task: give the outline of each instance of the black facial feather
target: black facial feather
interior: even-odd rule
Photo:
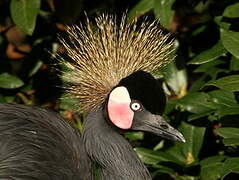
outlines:
[[[119,82],[119,86],[123,86],[126,87],[129,92],[131,99],[134,99],[139,101],[143,104],[144,108],[154,114],[160,114],[164,111],[166,100],[163,90],[160,85],[158,81],[149,73],[142,71],[138,71],[133,73]]]

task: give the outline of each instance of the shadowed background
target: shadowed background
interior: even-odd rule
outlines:
[[[75,112],[74,101],[70,99],[64,98],[64,90],[60,88],[63,84],[60,77],[61,73],[55,69],[63,69],[53,57],[56,53],[65,54],[65,50],[59,43],[57,36],[65,36],[66,25],[75,24],[85,21],[85,13],[91,21],[97,14],[106,13],[112,13],[121,16],[127,9],[129,21],[138,18],[143,21],[147,15],[147,21],[158,19],[165,33],[170,32],[175,40],[176,60],[164,68],[154,72],[154,76],[158,78],[162,85],[168,99],[164,117],[174,126],[178,126],[188,142],[184,143],[174,143],[140,132],[132,132],[125,134],[151,172],[154,179],[201,180],[234,179],[238,178],[239,168],[238,146],[239,130],[239,98],[238,94],[239,88],[239,4],[237,0],[140,0],[121,1],[113,0],[101,1],[71,0],[56,1],[52,0],[0,0],[0,102],[17,103],[47,107],[59,112],[68,120],[81,130],[84,115],[79,112]]]

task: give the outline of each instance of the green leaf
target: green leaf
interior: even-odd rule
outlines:
[[[239,105],[235,97],[234,93],[228,90],[215,90],[213,91],[212,91],[208,93],[212,99],[212,100],[218,108],[224,108],[228,107],[231,108],[235,107],[239,107]]]
[[[230,31],[228,30],[220,29],[220,31],[222,42],[225,48],[233,55],[237,58],[239,59],[239,32]]]
[[[169,162],[169,161],[177,163],[181,164],[180,163],[180,161],[172,156],[166,153],[158,151],[152,151],[154,150],[138,147],[136,148],[135,149],[135,150],[142,161],[147,164],[154,165],[158,164],[160,162]]]
[[[214,19],[215,23],[221,27],[222,28],[228,30],[229,29],[231,24],[227,22],[223,21],[223,16],[216,16]]]
[[[192,176],[177,176],[176,175],[175,180],[198,180],[198,177]]]
[[[93,179],[96,180],[101,180],[101,168],[98,166],[96,162],[93,162],[91,166],[92,168]]]
[[[224,89],[232,91],[239,91],[239,75],[230,75],[232,76],[227,76],[214,81],[210,81],[204,85],[206,86],[210,85],[215,86],[221,89]]]
[[[226,115],[232,115],[239,114],[239,105],[236,99],[235,95],[232,91],[226,90],[216,90],[208,93],[211,97],[212,101],[217,109],[217,115],[220,117],[222,117]]]
[[[235,3],[235,4],[228,6],[227,7],[224,11],[223,14],[223,16],[231,18],[235,18],[239,17],[239,3]]]
[[[179,70],[176,66],[175,60],[169,64],[162,70],[164,75],[164,78],[168,86],[173,90],[174,94],[175,94],[179,97],[181,97],[185,95],[185,91],[187,86],[187,75],[185,69],[181,69]]]
[[[204,77],[205,78],[201,80],[204,80],[203,86],[208,80],[208,76],[209,76],[213,79],[212,80],[216,79],[218,74],[222,72],[228,73],[229,70],[228,70],[224,68],[222,68],[223,63],[224,64],[226,64],[225,61],[224,61],[220,59],[216,59],[216,60],[211,61],[200,65],[193,71],[199,73],[205,73],[200,77]],[[195,86],[194,84],[191,86]],[[220,64],[221,66],[219,66]]]
[[[6,102],[6,100],[2,94],[0,94],[0,102],[2,103]]]
[[[209,7],[211,3],[210,1],[198,1],[197,6],[195,2],[196,7],[195,5],[193,9],[196,13],[200,13],[200,14],[208,10]]]
[[[214,109],[215,109],[214,104],[211,100],[210,96],[208,94],[201,92],[193,92],[188,94],[182,98],[177,100],[177,103],[181,110],[185,110],[193,113],[197,113],[199,114],[208,112]]]
[[[130,141],[143,140],[144,138],[144,133],[142,132],[126,132],[125,135],[125,137],[129,139]]]
[[[172,5],[174,4],[175,0],[155,0],[154,5],[154,13],[159,20],[162,26],[164,26],[164,27],[169,29],[173,18],[174,12],[174,10],[172,10]]]
[[[222,162],[228,157],[224,156],[221,156],[217,155],[219,156],[212,156],[204,159],[200,161],[200,165],[203,166],[210,165],[215,163]]]
[[[169,149],[170,150],[165,151],[165,154],[168,154],[181,162],[187,165],[197,162],[198,160],[199,153],[201,149],[204,137],[205,132],[205,128],[201,127],[197,127],[183,122],[182,123],[178,129],[184,136],[186,140],[186,143],[177,142],[176,145]]]
[[[194,58],[190,61],[189,60],[188,64],[203,64],[214,60],[221,56],[225,55],[227,51],[225,49],[220,40],[218,43],[211,48],[201,53]]]
[[[198,35],[204,31],[205,31],[205,30],[207,26],[205,25],[201,25],[201,26],[197,28],[197,29],[192,32],[192,36],[194,36]]]
[[[0,74],[0,88],[11,89],[19,88],[20,87],[24,85],[23,81],[17,77],[13,75],[11,75],[7,73],[2,73],[4,74]]]
[[[190,86],[189,93],[199,91],[204,85],[207,81],[207,75],[205,74],[201,76],[201,77],[194,81],[194,83]]]
[[[5,97],[5,102],[10,103],[14,102],[14,101],[16,97],[17,96],[5,96],[4,99]]]
[[[239,143],[238,138],[226,138],[224,139],[223,140],[223,144],[226,146],[239,146]]]
[[[239,114],[239,107],[225,107],[227,108],[222,109],[224,108],[218,109],[217,115],[220,117],[222,117],[228,115],[235,115]]]
[[[31,77],[39,71],[37,70],[39,70],[43,63],[43,62],[44,61],[38,60],[33,69],[29,72],[28,76]]]
[[[179,132],[180,130],[183,134],[186,140],[186,143],[184,144],[180,144],[183,148],[183,152],[186,158],[186,164],[191,164],[193,161],[198,159],[198,156],[201,149],[204,137],[205,131],[206,128],[193,126],[189,124],[185,123],[181,123],[183,124],[179,127]]]
[[[29,35],[32,35],[33,32],[35,27],[36,22],[36,18],[38,13],[40,9],[40,4],[41,0],[11,0],[10,8],[11,12],[11,15],[14,22],[23,32]]]
[[[164,166],[159,164],[155,165],[152,166],[155,167],[157,170],[151,174],[153,179],[157,179],[154,177],[157,176],[157,175],[162,173],[167,174],[175,174],[176,172],[170,168]]]
[[[224,128],[219,128],[215,130],[216,133],[224,138],[223,141],[223,143],[227,146],[234,146],[239,145],[239,140],[238,142],[239,136],[239,128],[232,128],[226,127]]]
[[[214,111],[215,110],[210,110],[212,111],[207,111],[203,113],[189,115],[188,120],[188,121],[192,121],[197,119],[211,115]]]
[[[160,141],[153,149],[155,151],[162,149],[164,145],[164,140]]]
[[[224,161],[226,157],[224,156],[213,156],[208,158],[207,158],[201,161],[200,163],[201,167],[200,178],[202,180],[217,180],[221,177],[221,173],[223,169],[223,161]]]
[[[239,157],[234,157],[232,158],[225,159],[227,160],[225,161],[221,172],[222,179],[227,175],[232,172],[237,173],[239,173]]]
[[[138,2],[136,6],[129,11],[128,16],[130,20],[131,18],[131,20],[138,17],[139,16],[143,15],[144,14],[150,10],[154,7],[154,0],[142,0]]]
[[[224,138],[239,138],[239,128],[235,128],[223,127],[225,128],[220,128],[216,129],[217,134],[223,137]]]
[[[67,110],[75,110],[76,108],[76,104],[79,104],[78,100],[73,98],[68,97],[64,94],[63,94],[61,99],[60,106],[59,105],[60,109]]]
[[[235,58],[237,57],[232,56],[230,63],[230,70],[235,71],[239,71],[239,59]]]
[[[202,72],[206,74],[212,74],[211,71],[216,71],[220,68],[216,68],[216,66],[217,66],[224,63],[225,62],[219,59],[217,59],[213,61],[210,61],[201,65],[194,70],[194,72],[198,72],[198,73]]]
[[[200,163],[201,167],[201,171],[200,176],[202,180],[218,180],[219,178],[223,179],[225,176],[232,172],[237,173],[239,173],[239,159],[238,157],[228,158],[224,156],[212,156],[201,161]]]

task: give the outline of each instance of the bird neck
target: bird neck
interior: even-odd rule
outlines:
[[[140,160],[127,140],[122,137],[111,125],[107,123],[107,121],[104,117],[103,113],[103,109],[104,108],[100,107],[93,110],[89,113],[87,118],[84,123],[83,138],[84,143],[88,156],[100,166],[102,170],[101,175],[102,179],[106,180],[110,179],[129,180],[147,180],[151,179],[148,170]]]

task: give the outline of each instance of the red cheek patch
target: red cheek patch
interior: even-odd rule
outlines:
[[[124,87],[118,87],[114,89],[110,94],[107,107],[108,111],[109,118],[113,124],[122,129],[127,129],[131,128],[133,120],[134,113],[130,108],[130,104],[131,100],[128,92],[126,88]]]

